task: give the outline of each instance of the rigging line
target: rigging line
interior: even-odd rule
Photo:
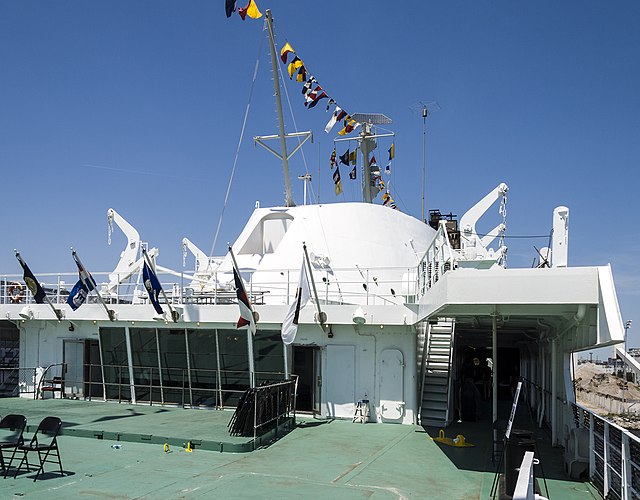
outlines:
[[[549,237],[548,233],[547,235],[505,235],[504,238],[507,239],[534,239],[549,238]],[[482,236],[486,236],[489,234],[485,234],[477,233],[477,236],[484,237]]]
[[[315,204],[316,210],[316,216],[317,216],[323,240],[328,254],[327,256],[332,260],[332,258],[325,230],[320,213],[318,204]],[[297,126],[293,112],[289,95],[285,82],[281,66],[278,64],[278,72],[281,77],[285,94],[294,126],[294,129],[297,133]],[[337,277],[335,277],[335,282],[338,289],[338,293],[341,301],[343,300],[340,283]],[[305,168],[305,172],[308,173],[307,164],[303,149],[301,146],[300,151],[303,157],[303,161]],[[316,200],[316,195],[313,189],[312,182],[310,188],[312,200]],[[273,76],[277,78],[277,75]]]
[[[260,59],[262,52],[263,43],[265,37],[261,35],[257,58],[254,68],[253,76],[248,99],[240,135],[238,142],[234,160],[220,216],[216,230],[213,243],[209,257],[209,261],[207,265],[207,271],[211,266],[210,262],[216,245],[228,200],[238,160],[241,145],[243,140],[252,98],[257,77]],[[267,29],[265,23],[263,31]]]
[[[278,63],[278,73],[280,76],[285,95],[289,109],[292,121],[294,128],[294,130],[297,134],[298,130],[297,125],[290,100],[288,91],[284,77],[282,67]],[[300,147],[300,152],[302,156],[305,170],[305,174],[309,174],[309,170],[304,152],[304,147]],[[316,198],[312,183],[309,183],[310,185],[311,196],[313,201],[315,202]],[[300,145],[301,139],[298,137],[298,142]],[[278,77],[275,74],[274,77]],[[307,182],[306,180],[303,182]],[[275,39],[275,33],[274,36]]]

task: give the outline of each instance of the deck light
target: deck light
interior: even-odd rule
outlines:
[[[366,314],[362,308],[358,307],[353,314],[352,318],[353,322],[357,325],[361,325],[366,323]]]
[[[19,313],[20,317],[25,320],[29,320],[34,319],[34,313],[32,309],[28,305],[24,307],[23,307]]]

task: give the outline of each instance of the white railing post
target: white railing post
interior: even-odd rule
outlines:
[[[630,464],[631,460],[629,440],[628,434],[625,432],[621,432],[621,458],[622,466],[621,488],[622,500],[627,500],[631,498],[630,492],[631,468]]]
[[[590,448],[589,457],[589,478],[592,479],[595,474],[595,449],[594,426],[595,420],[592,412],[589,412],[589,450]]]
[[[604,464],[603,469],[603,497],[606,498],[608,497],[610,484],[609,457],[609,425],[607,421],[604,421],[603,442],[603,460]]]

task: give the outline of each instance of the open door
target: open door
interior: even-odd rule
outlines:
[[[313,346],[293,346],[293,374],[298,375],[298,386],[296,404],[296,411],[320,413],[320,390],[321,386],[320,365],[320,348]]]
[[[64,340],[63,345],[63,361],[66,367],[66,371],[64,375],[64,396],[70,398],[84,398],[84,370],[85,340]]]

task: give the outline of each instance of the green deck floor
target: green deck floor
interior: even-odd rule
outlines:
[[[495,467],[491,461],[491,432],[488,426],[454,426],[446,431],[448,437],[464,431],[467,440],[477,445],[473,448],[453,448],[436,444],[420,426],[354,424],[348,421],[323,421],[298,417],[298,427],[277,442],[249,453],[221,453],[197,448],[193,453],[187,453],[179,446],[172,446],[172,452],[165,455],[161,444],[136,440],[136,436],[161,436],[179,441],[183,437],[207,441],[246,442],[246,438],[229,438],[226,426],[232,412],[135,406],[81,401],[0,399],[0,414],[19,413],[26,415],[32,427],[45,415],[58,415],[65,422],[66,434],[59,439],[65,475],[49,473],[34,484],[31,473],[0,480],[0,498],[26,497],[37,498],[209,498],[240,499],[253,498],[304,499],[413,498],[455,499],[489,498]],[[588,483],[567,481],[561,473],[561,450],[552,449],[540,439],[539,444],[551,499],[598,498]],[[112,449],[111,432],[122,432],[130,441],[121,441],[122,449]],[[85,431],[104,432],[104,439],[93,438]]]

